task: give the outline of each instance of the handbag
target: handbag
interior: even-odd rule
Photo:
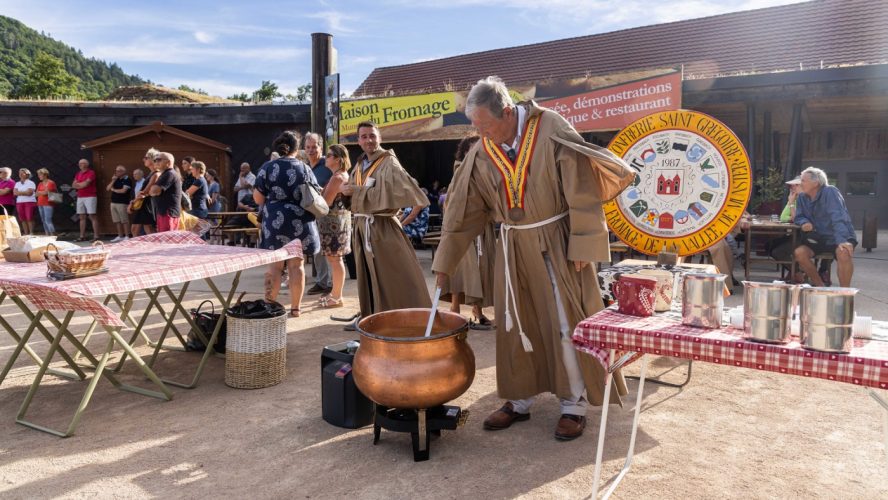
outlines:
[[[137,211],[141,209],[143,205],[144,201],[144,198],[136,198],[131,202],[132,208],[133,211]]]
[[[304,183],[300,187],[301,197],[300,206],[307,211],[311,213],[317,218],[327,215],[329,211],[329,207],[320,192],[320,186],[310,180],[307,176]]]
[[[215,306],[213,302],[209,300],[205,300],[195,309],[191,309],[190,312],[194,322],[208,342],[213,332],[217,321],[221,315],[220,313],[215,313]],[[206,346],[197,334],[192,329],[187,336],[186,349],[193,351],[206,351]],[[224,354],[225,350],[227,336],[226,325],[226,320],[223,319],[214,349],[217,353]],[[200,311],[205,303],[209,303],[212,307],[211,312]]]
[[[63,202],[63,195],[62,193],[53,191],[54,192],[48,192],[47,195],[48,199],[51,203],[58,204]]]
[[[14,216],[10,216],[4,206],[0,205],[3,209],[3,215],[0,215],[0,249],[4,249],[8,247],[7,242],[8,239],[21,237],[20,229],[17,220]]]

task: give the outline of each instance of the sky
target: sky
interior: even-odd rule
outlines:
[[[375,67],[393,66],[475,52],[767,7],[795,3],[799,0],[681,0],[433,0],[311,1],[159,0],[143,1],[121,0],[0,0],[0,12],[83,52],[86,56],[117,63],[124,71],[172,88],[183,84],[223,97],[242,92],[251,93],[266,80],[276,83],[283,94],[295,94],[298,86],[311,82],[311,32],[331,33],[337,52],[341,91],[350,96]]]

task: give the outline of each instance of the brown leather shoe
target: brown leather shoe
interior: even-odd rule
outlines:
[[[586,425],[586,417],[582,416],[566,414],[562,414],[558,422],[555,432],[555,438],[558,440],[565,441],[572,440],[582,435]]]
[[[513,422],[520,421],[525,421],[530,419],[530,413],[521,413],[515,412],[511,402],[506,402],[501,408],[493,412],[485,419],[483,426],[485,430],[500,430],[505,429],[511,426]]]

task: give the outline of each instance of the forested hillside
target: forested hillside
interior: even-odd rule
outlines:
[[[144,82],[140,77],[125,74],[115,63],[108,64],[94,58],[87,58],[79,51],[32,29],[12,18],[0,16],[0,98],[9,98],[20,97],[19,93],[23,87],[32,64],[39,53],[45,53],[61,60],[66,71],[79,80],[76,84],[80,99],[92,100],[103,99],[120,85],[138,85]]]

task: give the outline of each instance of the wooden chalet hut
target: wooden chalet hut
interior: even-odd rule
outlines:
[[[92,153],[92,164],[97,173],[98,193],[98,212],[101,232],[110,232],[113,227],[110,211],[110,194],[105,188],[113,176],[117,165],[124,165],[130,173],[135,169],[143,167],[142,159],[146,151],[152,147],[160,151],[172,153],[178,165],[184,156],[192,156],[205,163],[208,169],[215,169],[220,177],[219,181],[223,188],[223,195],[231,199],[231,173],[229,168],[231,149],[228,145],[156,121],[149,125],[102,137],[83,143],[80,149],[90,149]]]

